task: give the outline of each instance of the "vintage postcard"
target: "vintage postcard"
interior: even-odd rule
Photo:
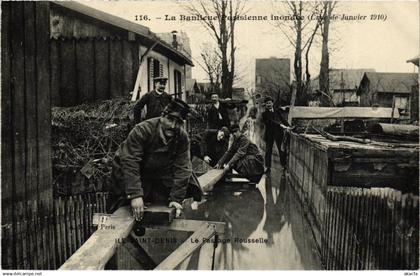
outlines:
[[[420,9],[418,1],[347,1],[144,0],[138,1],[1,1],[1,267],[3,275],[23,275],[23,269],[32,275],[67,270],[234,270],[314,271],[333,270],[396,271],[401,275],[417,275],[419,267],[419,84]]]

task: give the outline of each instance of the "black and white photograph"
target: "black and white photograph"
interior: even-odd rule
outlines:
[[[303,271],[345,271],[394,272],[398,275],[417,276],[419,269],[419,102],[420,5],[417,1],[150,0],[80,1],[1,1],[1,274],[12,276],[58,274],[67,270],[88,271],[182,270],[219,271]]]

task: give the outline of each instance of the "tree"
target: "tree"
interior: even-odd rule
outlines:
[[[279,13],[284,14],[290,14],[292,20],[283,21],[279,21],[276,25],[286,38],[294,50],[294,59],[293,64],[297,93],[296,105],[307,105],[307,90],[310,89],[310,80],[311,76],[309,70],[309,54],[321,22],[319,14],[320,12],[320,2],[287,1],[282,3],[283,10]],[[303,75],[304,71],[303,66],[303,52],[305,56],[305,75]]]
[[[202,48],[201,59],[200,61],[197,61],[198,65],[205,71],[208,77],[210,84],[210,90],[215,92],[220,93],[221,83],[220,84],[222,72],[221,67],[221,61],[217,52],[210,44],[204,44]]]
[[[243,13],[244,5],[239,1],[235,1],[234,5],[232,0],[199,0],[188,7],[187,9],[190,14],[198,19],[204,25],[216,42],[218,46],[218,53],[221,64],[221,98],[232,97],[232,88],[235,77],[235,52],[236,50],[234,36],[237,18]]]
[[[336,2],[325,1],[322,5],[322,18],[320,26],[321,26],[322,46],[321,58],[319,78],[319,87],[320,91],[330,96],[330,91],[329,82],[330,84],[329,75],[329,51],[328,47],[329,37],[330,22],[330,18],[334,9]],[[333,103],[331,101],[330,105]]]

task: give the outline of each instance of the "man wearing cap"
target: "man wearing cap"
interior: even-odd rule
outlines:
[[[152,118],[159,117],[166,106],[168,105],[172,98],[170,95],[165,92],[165,90],[167,79],[166,77],[154,77],[154,83],[155,89],[146,94],[138,100],[133,109],[134,115],[134,120],[137,125],[141,120],[141,114],[145,105],[147,108],[147,112],[145,118],[146,120]]]
[[[226,108],[220,103],[218,94],[216,93],[212,93],[211,96],[212,105],[208,111],[208,128],[211,129],[218,130],[225,126],[225,127],[229,127],[230,125],[230,121],[228,113]]]
[[[247,178],[253,182],[258,182],[264,172],[264,160],[257,146],[250,141],[241,131],[238,125],[234,124],[231,128],[231,133],[233,136],[233,141],[231,146],[229,149],[217,163],[216,168],[220,168],[224,167],[225,170],[234,169],[242,176]]]
[[[191,147],[192,155],[196,156],[201,158],[211,166],[214,167],[228,149],[229,137],[229,131],[227,127],[223,127],[219,130],[209,129],[205,131],[204,135],[198,135],[194,137],[192,143]]]
[[[178,216],[182,209],[182,202],[188,194],[193,196],[196,201],[200,200],[201,194],[201,188],[192,173],[190,157],[190,146],[188,136],[182,126],[190,110],[186,103],[178,99],[174,99],[167,106],[160,117],[149,119],[138,124],[132,129],[127,138],[120,146],[115,155],[112,172],[113,184],[111,191],[112,204],[109,210],[113,211],[124,205],[131,205],[134,217],[138,220],[142,219],[145,206],[145,202],[166,204],[177,209]]]
[[[264,101],[265,103],[265,110],[262,114],[262,120],[265,126],[264,140],[266,144],[265,163],[266,168],[268,172],[271,170],[272,157],[272,153],[274,142],[276,142],[276,145],[279,152],[281,165],[284,167],[286,166],[286,153],[281,150],[281,146],[283,138],[284,132],[283,128],[289,125],[285,117],[286,116],[282,110],[274,107],[274,103],[273,99],[269,96],[267,96]]]

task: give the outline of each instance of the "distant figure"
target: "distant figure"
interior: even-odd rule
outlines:
[[[273,145],[275,140],[279,152],[281,165],[284,167],[286,166],[286,153],[281,150],[281,146],[283,138],[284,132],[282,126],[289,126],[288,122],[284,117],[284,112],[280,109],[274,107],[273,100],[269,95],[265,99],[265,110],[262,114],[262,120],[265,125],[265,129],[264,138],[266,145],[265,164],[267,171],[271,170],[272,155]]]
[[[192,140],[191,151],[192,151],[191,155],[196,156],[201,158],[211,166],[214,167],[228,149],[229,137],[229,131],[227,127],[223,127],[219,130],[215,130],[211,129],[206,130],[204,134],[200,135],[196,135]]]
[[[239,125],[236,124],[231,126],[231,133],[233,136],[233,141],[231,146],[227,152],[225,153],[216,166],[216,168],[220,168],[224,167],[225,170],[235,169],[240,175],[247,178],[253,182],[258,182],[264,172],[264,160],[257,146],[248,139],[240,130]]]
[[[147,108],[147,112],[145,118],[146,120],[152,118],[159,117],[164,109],[171,101],[172,97],[164,91],[165,89],[167,81],[167,77],[154,77],[154,83],[155,89],[146,94],[138,100],[133,109],[134,115],[134,120],[136,124],[141,123],[141,114],[145,105]]]
[[[208,112],[208,128],[218,130],[225,126],[225,127],[229,127],[230,125],[230,121],[228,113],[226,107],[225,107],[220,103],[219,99],[218,94],[214,93],[211,96],[212,104]]]
[[[256,120],[258,109],[254,106],[250,108],[248,115],[248,117],[244,124],[242,128],[242,132],[245,134],[252,143],[256,144],[256,134],[255,132]]]

